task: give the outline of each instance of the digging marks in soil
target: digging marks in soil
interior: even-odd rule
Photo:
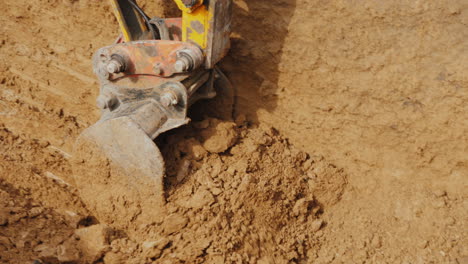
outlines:
[[[221,263],[225,262],[264,263],[286,263],[290,261],[305,261],[314,257],[318,249],[319,243],[316,234],[327,225],[321,218],[324,207],[328,207],[340,199],[346,185],[346,178],[344,172],[320,158],[311,156],[294,148],[271,127],[249,127],[215,119],[206,119],[183,128],[162,138],[160,142],[166,142],[163,148],[169,171],[166,181],[167,197],[167,216],[162,219],[126,229],[131,238],[120,238],[111,243],[111,251],[105,255],[104,260],[134,263],[169,260],[173,263]],[[334,191],[323,197],[316,196],[331,185]],[[326,179],[330,175],[336,175]]]
[[[145,224],[140,221],[129,222],[125,228],[117,230],[101,225],[81,226],[87,214],[71,186],[60,178],[43,177],[34,184],[24,182],[26,175],[46,175],[40,169],[44,163],[49,170],[59,163],[63,168],[70,165],[60,156],[53,162],[43,161],[53,154],[37,154],[47,150],[47,143],[37,143],[32,141],[17,142],[22,139],[3,128],[1,135],[11,163],[1,164],[10,168],[19,164],[21,155],[26,160],[32,160],[32,156],[38,158],[37,165],[26,166],[16,174],[22,176],[13,178],[1,174],[9,182],[15,182],[21,188],[35,188],[35,192],[56,186],[57,190],[36,196],[28,192],[22,196],[34,198],[56,209],[41,209],[37,217],[47,219],[51,211],[62,225],[48,225],[48,234],[65,229],[68,233],[52,244],[47,241],[53,238],[33,239],[35,244],[14,252],[24,254],[24,258],[60,261],[66,259],[76,261],[88,261],[103,258],[108,263],[137,263],[170,260],[174,263],[181,262],[199,263],[206,262],[217,263],[221,261],[270,262],[274,259],[281,262],[307,260],[316,254],[319,242],[316,236],[327,224],[320,218],[324,208],[331,205],[340,199],[346,185],[345,173],[318,157],[312,157],[294,148],[271,127],[249,127],[245,124],[236,124],[215,119],[207,119],[183,128],[162,138],[168,143],[162,148],[170,171],[167,180],[167,216],[148,220]],[[33,220],[25,219],[24,224],[30,223],[33,230],[44,228],[44,224],[37,224]],[[335,191],[322,197],[318,195],[331,185]],[[17,230],[18,226],[5,222],[4,230]],[[61,191],[65,198],[58,205],[53,202]],[[74,209],[61,210],[67,198]],[[14,259],[13,255],[4,255],[6,259]],[[21,210],[26,210],[30,207],[26,203]],[[5,207],[5,212],[10,212],[9,207]],[[10,233],[3,234],[10,239]],[[89,228],[96,229],[92,233]]]
[[[257,256],[271,255],[283,259],[313,259],[318,263],[411,263],[415,262],[464,263],[468,254],[465,183],[466,175],[466,121],[466,84],[464,50],[467,8],[463,1],[436,1],[428,3],[388,1],[356,5],[351,1],[251,1],[235,0],[233,49],[222,65],[238,89],[239,113],[247,114],[249,120],[273,124],[301,148],[322,153],[345,168],[349,177],[344,178],[341,170],[312,155],[302,162],[284,139],[277,135],[270,135],[269,128],[244,127],[240,121],[235,127],[237,138],[234,144],[227,140],[216,150],[218,138],[209,136],[219,125],[203,122],[181,130],[167,136],[165,152],[172,161],[167,182],[169,216],[165,221],[147,222],[111,236],[108,228],[86,218],[87,212],[73,189],[73,180],[67,158],[78,132],[98,119],[94,104],[97,91],[89,59],[96,48],[109,44],[119,30],[105,1],[44,1],[6,0],[0,28],[0,168],[4,199],[19,201],[19,215],[27,214],[31,208],[44,208],[44,214],[53,216],[44,226],[48,233],[76,229],[75,220],[66,220],[73,211],[82,222],[81,245],[63,235],[61,245],[89,261],[101,258],[107,263],[137,263],[153,259],[158,263],[175,263],[177,259],[218,263],[227,260],[251,260],[245,254],[253,252],[251,262],[267,263],[272,261]],[[2,242],[16,245],[21,233],[31,229],[32,235],[45,217],[41,214],[33,218],[21,218],[17,223],[0,226],[1,235],[12,236]],[[41,254],[26,243],[23,249],[0,250],[0,255],[11,263],[35,259]],[[152,14],[162,13],[161,4],[141,0]],[[52,244],[53,236],[35,235],[44,244]],[[263,132],[274,140],[263,144]],[[229,123],[219,127],[231,131]],[[86,236],[90,230],[99,236]],[[98,251],[88,251],[92,244]],[[52,259],[59,260],[56,250]],[[58,225],[62,218],[68,223]],[[221,133],[225,138],[233,134]],[[278,216],[276,210],[286,212]]]

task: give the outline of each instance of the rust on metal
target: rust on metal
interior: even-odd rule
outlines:
[[[118,55],[123,58],[125,58],[126,67],[124,72],[110,73],[109,79],[112,81],[123,77],[135,75],[152,75],[164,77],[170,77],[179,71],[175,70],[174,66],[178,58],[178,52],[182,50],[194,50],[195,53],[199,48],[193,44],[184,42],[159,40],[150,40],[148,41],[138,41],[127,43],[123,43],[117,44],[103,48],[98,54],[102,54],[105,53],[113,55]],[[95,66],[97,72],[100,67],[107,67],[108,61],[101,62],[98,56],[95,60]],[[158,65],[158,71],[155,71],[155,65]]]

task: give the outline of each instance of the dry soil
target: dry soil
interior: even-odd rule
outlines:
[[[79,133],[100,118],[94,101],[100,89],[91,68],[91,56],[97,48],[110,44],[118,34],[117,24],[106,2],[89,0],[3,0],[0,26],[0,263],[354,263],[468,263],[468,0],[419,1],[295,0],[234,0],[232,50],[221,66],[237,89],[234,122],[199,115],[208,105],[199,103],[193,107],[194,123],[161,136],[158,142],[168,163],[166,182],[167,212],[162,216],[143,222],[129,221],[124,225],[102,224],[82,202],[75,187],[71,168],[72,146]],[[175,16],[179,13],[171,2],[140,1],[150,15]],[[129,213],[117,211],[115,219]]]

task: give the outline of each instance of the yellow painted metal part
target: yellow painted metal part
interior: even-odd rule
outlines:
[[[174,0],[182,12],[182,41],[196,43],[201,49],[206,50],[208,43],[208,38],[210,31],[210,23],[214,16],[213,10],[209,10],[207,5],[203,4],[203,0],[199,0],[191,7],[186,7],[182,1],[183,0]],[[125,43],[137,39],[131,35],[131,31],[126,23],[125,18],[119,5],[118,0],[109,0],[113,9],[123,35]],[[146,27],[140,17],[139,22],[142,31],[146,30]]]
[[[182,41],[189,41],[198,44],[204,50],[207,46],[209,30],[210,30],[210,21],[213,17],[213,13],[208,10],[206,6],[203,5],[194,10],[190,13],[183,12],[182,21]]]
[[[182,41],[189,41],[197,44],[203,49],[207,48],[209,29],[210,31],[210,21],[214,15],[211,10],[208,10],[207,5],[203,5],[203,0],[199,0],[191,7],[186,7],[182,0],[174,0],[182,12]]]
[[[118,0],[109,0],[110,3],[114,12],[116,18],[119,24],[120,29],[123,35],[124,41],[127,42],[134,40],[137,40],[136,36],[132,36],[131,31],[131,30],[126,23],[124,15],[118,2]],[[142,32],[147,31],[146,25],[145,24],[142,18],[141,18],[139,14],[135,14],[138,20],[138,26],[140,31]],[[143,37],[143,34],[142,36],[139,37]]]
[[[129,32],[126,27],[124,22],[122,14],[119,6],[117,2],[117,0],[109,0],[110,3],[114,12],[116,18],[118,22],[125,41],[126,42],[130,41],[131,39]]]

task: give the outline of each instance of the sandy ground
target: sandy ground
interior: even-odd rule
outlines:
[[[0,263],[347,263],[468,263],[468,1],[302,1],[298,0],[250,1],[235,0],[231,53],[221,65],[237,89],[235,123],[207,117],[166,135],[160,141],[168,163],[167,189],[168,211],[163,217],[143,223],[129,221],[125,226],[104,225],[84,206],[74,185],[70,162],[73,143],[80,132],[100,118],[94,102],[98,92],[98,84],[92,72],[90,59],[96,49],[112,42],[118,33],[116,22],[106,3],[88,0],[4,0],[0,31]],[[153,4],[142,1],[152,15],[177,15],[173,5]],[[204,105],[196,105],[192,112],[197,113]]]

